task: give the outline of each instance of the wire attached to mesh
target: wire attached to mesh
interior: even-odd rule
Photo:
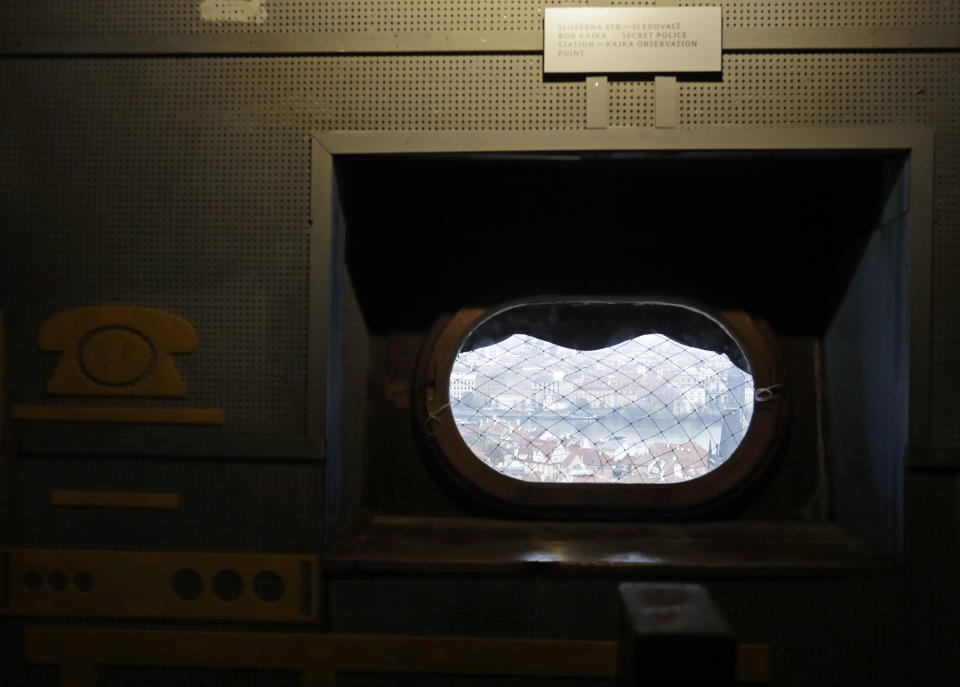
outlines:
[[[432,411],[428,409],[428,414],[424,421],[424,430],[427,435],[432,437],[437,435],[432,429],[431,422],[439,422],[440,419],[439,414],[446,410],[450,410],[450,404],[449,402]]]
[[[760,387],[755,390],[754,397],[755,401],[761,403],[772,401],[775,397],[783,392],[785,384],[779,383],[764,387]]]

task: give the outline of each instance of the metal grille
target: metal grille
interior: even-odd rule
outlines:
[[[506,340],[458,355],[451,373],[451,409],[459,431],[476,456],[502,474],[521,480],[538,482],[649,483],[681,482],[700,477],[725,462],[741,442],[753,413],[754,392],[752,375],[737,368],[726,355],[686,346],[660,334],[648,334],[597,350],[578,351],[518,333]]]

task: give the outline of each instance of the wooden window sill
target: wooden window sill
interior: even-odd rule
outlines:
[[[661,577],[840,577],[897,574],[896,565],[833,523],[734,522],[670,524],[526,522],[459,518],[374,516],[341,535],[340,542],[326,558],[324,567],[330,572],[395,572],[566,575],[628,578]]]

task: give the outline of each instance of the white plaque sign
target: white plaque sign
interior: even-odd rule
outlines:
[[[544,72],[549,73],[639,73],[712,72],[721,70],[721,7],[583,8],[546,8],[544,14]]]

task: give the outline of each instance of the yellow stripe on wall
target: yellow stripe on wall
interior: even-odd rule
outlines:
[[[93,422],[163,424],[222,424],[225,419],[225,411],[214,409],[167,409],[143,408],[70,407],[32,405],[17,405],[12,407],[12,417],[17,420],[40,421]]]
[[[55,506],[122,508],[168,509],[175,509],[179,507],[179,493],[116,492],[52,490],[49,496],[49,504]]]

